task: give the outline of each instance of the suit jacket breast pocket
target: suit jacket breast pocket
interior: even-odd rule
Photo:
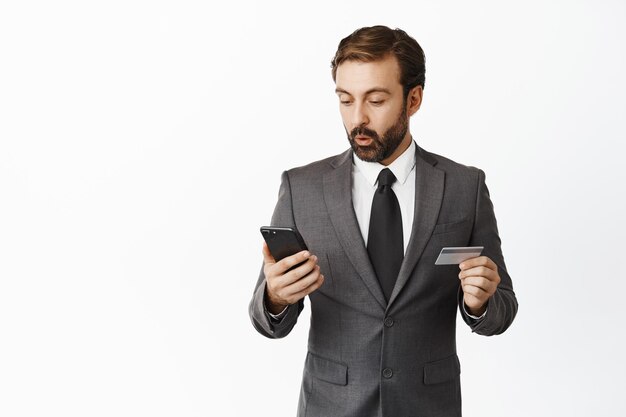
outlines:
[[[460,221],[448,222],[436,224],[433,230],[433,235],[448,233],[463,232],[468,233],[471,231],[472,223],[472,218],[466,218]]]
[[[441,223],[435,226],[429,242],[429,250],[425,253],[428,255],[437,256],[442,247],[467,246],[470,242],[473,223],[473,219],[467,218],[460,221]]]

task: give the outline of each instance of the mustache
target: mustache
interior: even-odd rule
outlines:
[[[350,136],[354,141],[357,135],[358,136],[367,136],[371,138],[376,142],[379,142],[379,137],[376,131],[367,128],[363,126],[359,126],[351,130],[350,135]]]

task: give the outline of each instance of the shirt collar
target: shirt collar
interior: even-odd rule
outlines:
[[[353,152],[353,163],[364,176],[367,181],[371,186],[375,186],[377,181],[378,176],[384,168],[389,168],[393,173],[399,183],[404,184],[416,163],[416,147],[415,142],[411,140],[410,146],[397,158],[390,165],[386,166],[377,162],[367,162],[360,159]]]

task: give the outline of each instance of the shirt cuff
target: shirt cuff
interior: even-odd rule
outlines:
[[[482,315],[478,316],[475,316],[469,313],[466,308],[464,301],[462,304],[463,311],[466,315],[472,319],[476,320],[480,320],[484,318],[487,312],[488,308],[486,308]]]
[[[277,314],[273,314],[269,311],[264,302],[264,309],[270,317],[271,318],[276,321],[279,321],[286,315],[288,307],[287,305],[281,312]]]

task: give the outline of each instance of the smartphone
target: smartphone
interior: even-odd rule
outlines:
[[[271,254],[277,262],[284,258],[308,249],[301,235],[295,228],[285,227],[263,226],[260,230],[267,244]]]

